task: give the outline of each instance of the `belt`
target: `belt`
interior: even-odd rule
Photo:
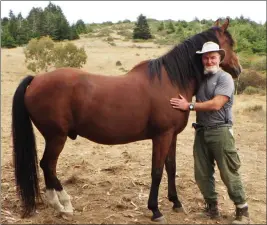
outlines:
[[[200,124],[194,123],[192,123],[192,127],[195,129],[206,129],[204,130],[212,129],[216,129],[220,127],[230,127],[233,125],[228,123],[223,123],[217,124],[210,126],[205,126]]]

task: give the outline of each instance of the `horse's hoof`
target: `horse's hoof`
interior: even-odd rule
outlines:
[[[60,215],[64,220],[71,221],[73,216],[73,212],[60,212]]]
[[[166,224],[167,222],[164,216],[161,216],[157,218],[153,218],[153,217],[150,219],[154,222],[156,222],[160,224]]]
[[[67,220],[71,219],[72,215],[73,217],[73,212],[69,211],[61,211],[60,214],[62,217],[63,218]]]
[[[185,213],[185,211],[183,207],[181,207],[175,208],[177,207],[173,208],[173,211],[179,213],[183,213],[181,212]]]

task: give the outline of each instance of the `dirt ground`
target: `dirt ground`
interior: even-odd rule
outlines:
[[[151,212],[146,208],[151,181],[150,177],[151,169],[151,140],[136,142],[124,145],[100,145],[79,137],[74,141],[68,139],[64,149],[60,156],[57,169],[58,176],[67,191],[71,196],[74,209],[74,216],[68,219],[58,216],[54,210],[45,204],[39,205],[36,214],[29,218],[21,219],[19,214],[21,210],[19,200],[15,191],[12,158],[11,123],[11,107],[13,94],[20,80],[27,74],[33,74],[25,68],[23,48],[10,49],[1,49],[1,145],[1,224],[24,224],[28,223],[43,224],[151,224]],[[258,96],[239,95],[235,97],[234,114],[234,135],[236,139],[236,144],[242,163],[240,171],[247,195],[251,218],[255,224],[266,224],[266,96]],[[159,206],[169,224],[229,224],[234,217],[234,206],[228,197],[226,189],[221,180],[218,172],[216,169],[216,187],[219,194],[219,205],[222,215],[220,219],[214,221],[204,217],[199,214],[204,205],[203,200],[194,180],[193,171],[193,159],[192,152],[194,132],[190,125],[194,121],[195,113],[191,112],[188,125],[182,133],[178,135],[177,150],[177,168],[176,183],[179,198],[186,209],[186,213],[176,213],[172,211],[172,205],[167,198],[167,182],[165,170],[160,187],[159,196]],[[120,75],[131,68],[142,60],[157,57],[168,51],[168,47],[160,47],[151,43],[134,43],[115,40],[116,47],[97,39],[82,39],[75,42],[78,46],[85,46],[89,59],[83,69],[87,71],[101,73],[105,75]],[[44,147],[44,139],[35,128],[39,160],[42,156]],[[263,105],[263,110],[248,112],[248,108],[255,105]],[[40,185],[44,195],[44,183],[42,170],[40,168]],[[118,59],[123,66],[115,66]]]

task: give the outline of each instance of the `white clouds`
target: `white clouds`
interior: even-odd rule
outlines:
[[[51,1],[56,5],[60,6],[64,14],[70,23],[74,23],[79,19],[81,19],[88,23],[96,22],[97,23],[108,21],[116,22],[120,20],[129,19],[134,22],[141,13],[148,18],[152,18],[160,20],[170,19],[191,21],[196,17],[200,19],[210,19],[215,20],[220,17],[225,17],[229,16],[232,18],[243,16],[259,23],[264,23],[266,20],[266,1],[184,1]],[[44,9],[48,4],[48,1],[1,1],[1,17],[7,16],[10,9],[17,15],[20,11],[24,17],[27,16],[32,7],[40,7]]]

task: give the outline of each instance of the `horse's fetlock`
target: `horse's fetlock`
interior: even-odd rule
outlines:
[[[174,202],[178,202],[179,201],[177,195],[171,195],[173,196],[168,196],[169,201]]]
[[[70,201],[71,199],[70,195],[68,195],[66,191],[63,189],[62,191],[58,191],[56,192],[60,201],[62,202],[65,201]]]

